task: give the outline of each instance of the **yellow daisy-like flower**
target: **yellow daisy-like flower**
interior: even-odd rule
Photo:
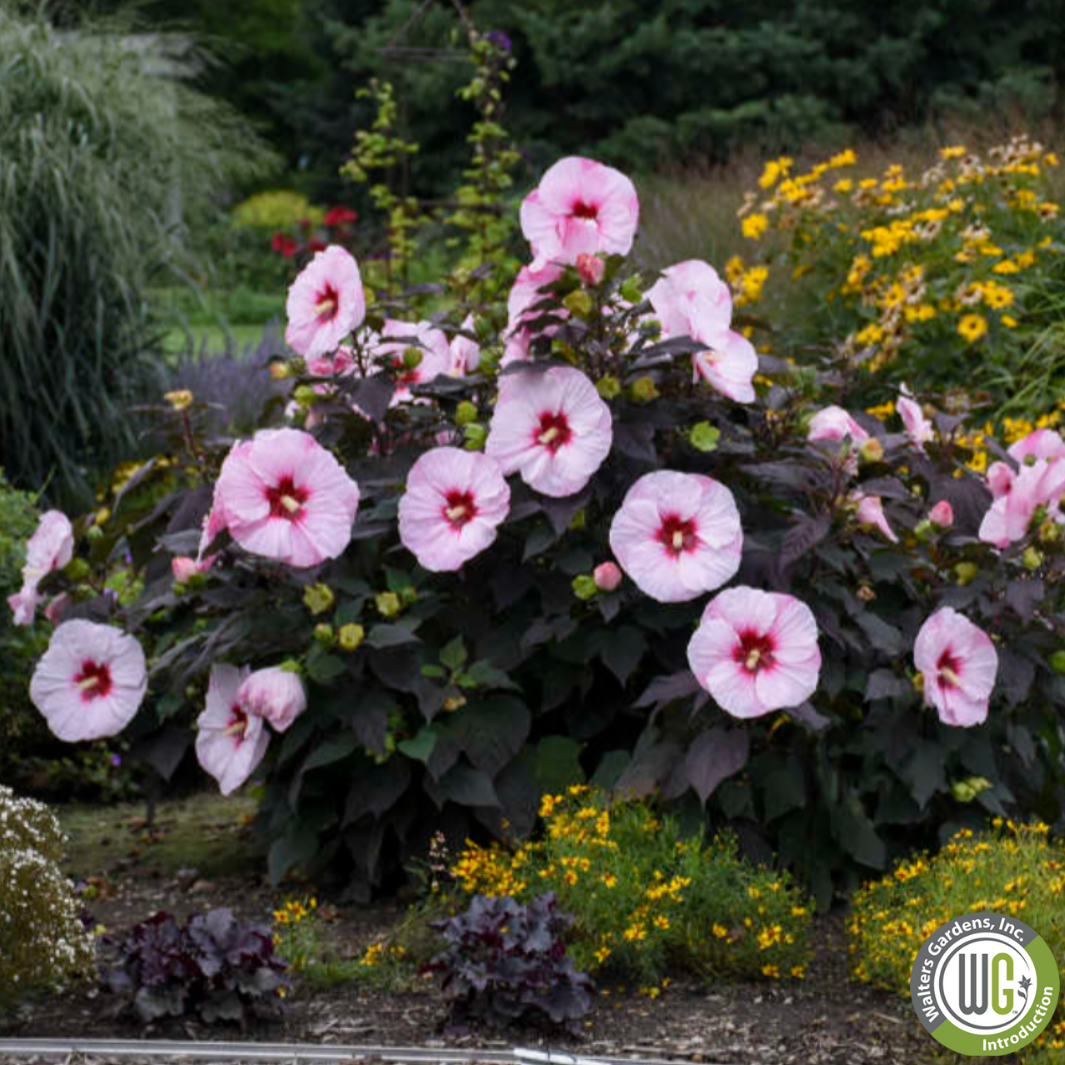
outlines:
[[[758,240],[767,231],[769,224],[767,216],[760,213],[756,213],[748,216],[743,219],[741,225],[743,236],[749,239]]]
[[[957,331],[968,343],[973,343],[982,338],[988,332],[988,325],[986,320],[982,315],[974,314],[966,314],[960,320],[957,327]]]

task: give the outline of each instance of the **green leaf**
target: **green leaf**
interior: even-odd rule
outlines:
[[[408,757],[426,764],[436,746],[437,738],[435,730],[430,726],[424,728],[414,737],[408,740],[401,741],[397,746],[398,750]]]
[[[623,626],[616,630],[607,630],[601,652],[601,659],[623,686],[637,668],[647,648],[646,640],[641,631],[633,626]]]
[[[400,624],[380,623],[371,628],[365,642],[368,647],[378,649],[400,646],[411,643],[422,642],[408,626]]]
[[[344,660],[337,656],[330,654],[315,654],[313,649],[307,660],[306,671],[308,677],[316,683],[326,685],[337,679],[347,669]]]
[[[318,834],[297,823],[293,824],[288,834],[276,840],[270,848],[268,859],[268,868],[271,884],[277,885],[286,872],[295,867],[304,865],[312,860],[318,851],[319,845]]]
[[[447,676],[446,671],[440,666],[435,664],[423,664],[421,667],[421,675],[428,678],[441,679]]]
[[[350,756],[358,747],[357,737],[351,732],[344,732],[333,738],[324,742],[313,751],[302,767],[305,772],[334,763]]]
[[[573,784],[584,783],[585,776],[579,760],[581,745],[569,738],[560,736],[553,736],[542,739],[537,747],[536,774],[545,792],[559,792]]]
[[[467,661],[467,653],[462,636],[457,636],[441,650],[439,659],[442,664],[453,671],[457,670]]]

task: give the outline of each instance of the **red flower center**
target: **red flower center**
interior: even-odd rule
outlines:
[[[81,666],[80,672],[75,676],[74,680],[81,693],[83,701],[89,702],[96,698],[106,697],[114,687],[109,666],[105,663],[98,663],[92,660],[84,660]]]
[[[294,485],[293,477],[288,476],[281,479],[276,486],[268,488],[266,494],[270,507],[270,516],[276,518],[283,518],[290,521],[297,521],[302,513],[303,505],[310,496],[305,488]]]
[[[476,516],[478,511],[472,492],[457,489],[453,489],[446,494],[446,504],[442,512],[445,519],[454,530],[458,531]]]
[[[334,285],[328,284],[324,290],[318,294],[315,309],[320,321],[330,321],[338,314],[339,304],[339,295]]]
[[[571,210],[572,216],[578,218],[586,220],[597,220],[598,216],[598,207],[587,203],[584,201],[577,201],[573,206]]]
[[[685,520],[674,514],[665,517],[658,532],[658,540],[665,546],[667,553],[678,559],[682,553],[695,551],[697,541],[696,537],[697,529],[695,522],[689,519]]]
[[[248,716],[239,703],[234,703],[231,707],[230,719],[225,730],[226,735],[235,737],[238,747],[243,743],[246,737],[248,722]]]
[[[566,416],[563,412],[542,412],[539,418],[539,425],[534,434],[534,442],[544,447],[553,454],[571,441],[573,433]]]
[[[738,634],[739,639],[733,650],[733,660],[749,673],[754,674],[763,669],[771,668],[774,664],[775,642],[770,635],[752,630],[748,630]]]
[[[949,689],[961,687],[961,679],[960,675],[962,667],[960,661],[948,648],[942,652],[936,664],[937,682],[942,689]]]

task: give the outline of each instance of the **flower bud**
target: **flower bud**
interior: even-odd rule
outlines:
[[[303,601],[313,615],[317,616],[331,609],[335,603],[335,596],[329,586],[323,583],[317,583],[304,588]]]
[[[269,372],[272,379],[277,380],[283,380],[291,376],[291,371],[288,362],[282,359],[274,359],[269,364]]]
[[[918,540],[925,541],[935,534],[939,530],[930,519],[922,519],[915,527],[914,532]]]
[[[331,646],[334,640],[334,630],[331,624],[325,623],[319,623],[315,626],[314,633],[314,637],[317,642],[327,646]]]
[[[608,592],[613,592],[619,587],[622,581],[622,574],[620,569],[613,561],[606,561],[596,567],[593,574],[595,586],[599,591]]]
[[[346,651],[355,651],[361,644],[365,637],[365,631],[362,625],[355,623],[348,623],[341,626],[338,635],[339,646]]]
[[[879,440],[874,437],[870,437],[862,442],[858,450],[860,459],[864,463],[872,464],[882,461],[884,456],[884,450],[882,445]]]
[[[598,590],[595,578],[591,575],[587,574],[581,574],[574,578],[572,582],[572,587],[575,595],[582,600],[588,600],[592,598],[597,594]]]
[[[961,562],[956,564],[954,568],[957,579],[956,583],[960,586],[965,586],[972,582],[978,574],[979,569],[976,564],[969,562]]]
[[[388,591],[375,594],[375,603],[378,611],[384,618],[391,618],[399,614],[401,607],[400,597],[394,592]]]
[[[1030,546],[1023,552],[1022,559],[1022,563],[1027,570],[1031,571],[1035,571],[1043,564],[1044,556],[1038,550]]]
[[[473,422],[463,426],[464,445],[467,450],[479,450],[483,448],[487,437],[487,428],[481,423]]]
[[[590,295],[582,289],[576,289],[563,299],[562,304],[570,313],[579,318],[585,318],[591,314],[594,304]]]
[[[633,398],[639,402],[648,402],[658,397],[659,393],[653,378],[645,375],[636,379],[630,387],[630,392]]]
[[[983,777],[974,776],[951,784],[951,790],[954,798],[960,802],[971,802],[981,793],[992,788],[991,782]]]
[[[63,570],[65,576],[72,581],[77,582],[86,580],[90,574],[91,570],[87,561],[82,558],[74,558]]]
[[[609,400],[617,397],[622,391],[621,385],[618,379],[612,375],[607,375],[600,379],[596,384],[596,388],[600,396],[605,400]]]
[[[191,390],[185,389],[166,392],[163,397],[170,405],[175,412],[185,411],[192,404],[194,396]]]
[[[585,285],[596,286],[600,284],[604,276],[605,264],[603,260],[595,255],[584,253],[577,255],[576,267],[581,280]]]
[[[449,712],[453,712],[459,709],[468,702],[464,695],[459,695],[446,698],[443,704],[443,709]]]
[[[303,713],[307,706],[306,697],[302,682],[297,673],[283,667],[271,667],[253,672],[244,681],[238,690],[237,701],[245,712],[265,719],[279,732],[285,731],[299,715]]]
[[[1038,534],[1039,542],[1048,544],[1057,542],[1061,537],[1061,528],[1059,524],[1052,519],[1048,519],[1039,527]]]
[[[948,500],[941,500],[934,505],[929,512],[928,519],[931,523],[940,529],[948,529],[953,525],[954,517],[952,506]]]
[[[463,400],[457,405],[454,420],[456,425],[462,427],[470,424],[476,421],[478,415],[478,411],[475,404],[467,400]]]
[[[403,364],[406,369],[412,370],[418,367],[423,360],[423,354],[421,350],[413,347],[409,347],[404,351],[403,360]]]
[[[701,421],[693,425],[689,433],[689,441],[698,451],[706,453],[715,450],[721,435],[720,430],[707,421]]]
[[[641,280],[637,274],[624,281],[620,288],[620,293],[623,299],[629,303],[634,305],[640,303],[643,298],[643,294]]]
[[[293,398],[302,406],[311,406],[316,400],[318,395],[313,386],[307,385],[300,385],[295,388],[293,392]]]

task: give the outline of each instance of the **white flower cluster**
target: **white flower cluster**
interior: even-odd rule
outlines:
[[[14,1005],[21,996],[32,990],[59,990],[65,982],[90,972],[94,956],[92,936],[81,925],[78,904],[70,882],[63,876],[58,863],[62,854],[63,835],[54,814],[42,803],[18,797],[8,788],[0,786],[0,1012]]]

